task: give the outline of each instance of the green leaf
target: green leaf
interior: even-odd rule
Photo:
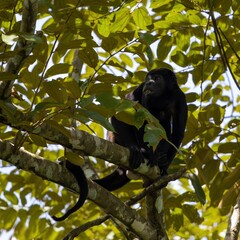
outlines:
[[[32,192],[32,189],[29,187],[25,187],[22,191],[21,189],[20,196],[21,202],[23,206],[26,204],[27,204],[27,195]]]
[[[152,0],[151,3],[150,8],[154,8],[153,9],[162,7],[163,6],[169,6],[170,3],[174,1],[172,0],[160,0],[162,1],[156,0]]]
[[[202,188],[201,184],[197,176],[198,175],[196,175],[192,173],[190,174],[188,174],[188,178],[190,179],[196,194],[200,202],[200,203],[204,205],[206,202],[206,198],[205,193]]]
[[[1,215],[1,221],[5,222],[4,223],[4,225],[3,225],[5,230],[9,230],[12,229],[16,221],[18,215],[17,211],[12,208],[7,208]]]
[[[188,18],[191,24],[193,24],[200,25],[202,20],[201,19],[198,15],[198,12],[194,11],[194,12],[188,15]]]
[[[40,103],[36,105],[34,109],[30,114],[30,116],[34,117],[36,113],[40,112],[47,109],[51,109],[57,107],[62,107],[62,104],[61,103],[49,102],[40,102]]]
[[[211,203],[213,206],[217,206],[223,195],[225,188],[223,188],[222,184],[224,180],[228,175],[228,173],[226,172],[218,172],[212,183],[210,187],[210,195]]]
[[[15,5],[15,3],[11,1],[0,1],[0,8],[1,10],[6,9],[12,9]]]
[[[115,20],[110,27],[110,31],[113,32],[124,31],[122,30],[126,27],[127,23],[128,25],[131,17],[130,10],[131,9],[125,8],[124,8],[119,11],[115,13]]]
[[[236,204],[237,198],[239,195],[240,190],[239,189],[240,181],[238,180],[225,192],[219,205],[220,211],[222,215],[227,215],[234,206]]]
[[[163,127],[162,126],[156,127],[149,124],[148,123],[145,127],[144,132],[145,130],[144,138],[144,142],[147,142],[148,144],[148,146],[153,146],[153,147],[155,150],[159,142],[160,141],[164,138],[165,139],[167,139],[166,133]]]
[[[154,57],[153,53],[150,47],[151,46],[147,46],[146,51],[148,59],[149,67],[151,68],[153,63]]]
[[[124,63],[125,66],[133,67],[133,59],[129,57],[129,56],[125,54],[121,54],[120,56],[122,63]]]
[[[64,52],[70,49],[79,49],[81,47],[86,47],[87,44],[88,44],[89,48],[90,46],[95,47],[97,47],[97,44],[94,42],[90,40],[86,43],[86,39],[82,39],[76,40],[70,39],[72,40],[64,41],[60,42],[58,47],[57,47],[56,51],[64,51]]]
[[[38,43],[41,43],[39,44],[43,43],[43,39],[42,41],[41,37],[38,36],[33,34],[23,33],[19,33],[18,35],[23,38],[27,41]]]
[[[187,30],[182,31],[178,32],[175,39],[176,39],[176,43],[179,49],[181,49],[183,51],[187,51],[189,47],[190,43],[190,40],[191,36],[189,31]]]
[[[142,42],[147,45],[151,45],[153,43],[157,40],[159,39],[155,38],[157,37],[147,32],[145,33],[139,32],[138,34],[141,42]]]
[[[44,77],[47,78],[51,76],[57,75],[60,74],[67,74],[70,70],[71,65],[66,63],[59,63],[61,64],[56,64],[50,67],[47,71]]]
[[[200,217],[199,212],[198,214],[198,210],[197,208],[193,206],[188,204],[184,204],[182,210],[183,208],[183,214],[187,216],[191,223],[195,223],[200,224],[202,223],[204,219]]]
[[[233,149],[237,149],[239,148],[239,144],[236,142],[228,142],[220,144],[218,149],[218,153],[232,153]]]
[[[135,9],[132,14],[134,20],[137,26],[142,29],[147,30],[148,28],[146,27],[152,24],[152,19],[147,10],[143,5],[142,7],[138,8]]]
[[[39,136],[34,134],[30,134],[29,137],[35,145],[43,147],[47,147],[47,145],[45,139]]]
[[[104,92],[96,95],[96,100],[102,105],[108,108],[116,108],[119,104],[121,100],[121,99],[114,96],[110,93],[108,92]]]
[[[89,47],[79,51],[78,55],[81,60],[89,66],[93,68],[96,68],[97,65],[99,60],[98,57],[98,56],[95,50],[94,49]]]
[[[240,125],[240,119],[231,119],[228,124],[228,127],[232,129],[235,128]]]
[[[172,212],[173,227],[177,232],[183,225],[183,216],[182,209],[180,208],[174,208]]]
[[[13,204],[17,205],[18,203],[18,199],[16,195],[15,194],[15,193],[8,191],[4,191],[4,195],[8,201],[9,201]]]
[[[73,99],[77,99],[81,97],[81,89],[79,85],[79,83],[77,83],[74,79],[70,78],[67,77],[63,82],[62,84],[65,89],[66,90],[70,92],[69,96],[70,95],[71,95]]]
[[[166,59],[173,45],[173,38],[170,36],[166,35],[162,37],[161,38],[161,39],[157,47],[157,56],[160,61],[162,61]]]
[[[116,107],[116,111],[118,112],[123,111],[127,109],[132,108],[136,105],[136,102],[125,99],[122,99],[119,105]]]
[[[110,17],[107,17],[100,19],[98,22],[97,28],[99,33],[103,36],[106,37],[108,37],[110,33],[110,27],[112,19],[108,18]]]
[[[115,113],[115,117],[119,120],[124,122],[130,125],[135,125],[135,120],[134,122],[135,118],[134,117],[136,113],[136,110],[133,108],[127,108],[126,110],[119,112],[116,114]]]
[[[189,93],[185,94],[186,96],[186,98],[188,103],[193,102],[195,102],[198,98],[199,100],[199,95],[196,93]]]
[[[18,36],[14,34],[10,35],[1,34],[2,40],[3,42],[9,45],[13,45],[18,39]]]
[[[67,159],[72,163],[76,165],[82,166],[84,163],[84,158],[82,157],[78,154],[74,152],[70,152],[68,151],[65,156],[66,158]]]
[[[18,76],[18,75],[10,73],[11,72],[0,72],[0,81],[9,81],[14,80],[19,77]]]
[[[109,38],[103,38],[101,45],[102,48],[109,53],[111,53],[117,46],[118,42],[115,38],[111,37],[107,37]]]
[[[186,53],[185,55],[182,51],[178,51],[176,52],[171,56],[171,60],[178,65],[182,67],[186,67],[188,64],[188,59],[186,55]]]
[[[240,164],[238,165],[230,172],[229,173],[227,177],[223,180],[222,187],[226,188],[225,189],[229,188],[235,184],[236,182],[240,180]]]
[[[108,120],[108,119],[104,117],[100,114],[97,112],[86,110],[81,109],[81,112],[80,110],[74,114],[74,119],[80,120],[81,122],[83,115],[82,117],[79,113],[83,112],[81,113],[84,114],[87,118],[88,116],[88,120],[91,120],[97,123],[98,123],[105,128],[110,131],[114,131],[113,127],[112,126]]]
[[[68,96],[65,89],[64,88],[60,82],[56,80],[53,80],[49,82],[44,82],[43,85],[44,89],[49,96],[59,103],[64,103],[68,100]]]

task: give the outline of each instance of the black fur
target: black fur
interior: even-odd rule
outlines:
[[[161,68],[150,71],[146,76],[145,81],[141,84],[132,92],[127,95],[126,98],[132,100],[137,101],[147,109],[156,117],[164,128],[168,138],[178,149],[184,136],[185,129],[187,118],[187,106],[185,96],[177,84],[177,80],[175,74],[170,70],[165,68]],[[113,116],[111,120],[115,131],[114,136],[115,142],[130,149],[131,154],[130,161],[130,165],[133,169],[139,167],[144,158],[148,160],[148,163],[152,166],[157,165],[161,170],[161,174],[163,175],[167,174],[167,170],[177,152],[175,148],[165,140],[160,141],[155,151],[143,141],[144,133],[144,128],[146,123],[139,129],[133,126],[120,121]],[[113,173],[106,177],[94,181],[105,188],[111,191],[119,188],[130,181],[126,174],[126,170],[122,168],[118,168]]]
[[[78,210],[84,203],[88,195],[88,185],[86,177],[83,171],[80,166],[70,163],[72,162],[66,161],[66,167],[74,176],[77,181],[81,192],[78,200],[74,206],[68,210],[67,211],[64,215],[60,217],[52,216],[52,218],[56,221],[61,221],[65,220],[68,216]],[[63,165],[63,162],[61,162],[61,165]]]

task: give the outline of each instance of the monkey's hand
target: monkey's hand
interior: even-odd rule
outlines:
[[[166,152],[159,152],[157,153],[156,154],[157,163],[156,165],[160,168],[161,172],[161,175],[167,175],[167,170],[170,163]]]
[[[144,153],[145,149],[141,148],[140,150],[139,148],[135,146],[131,146],[129,149],[130,151],[130,155],[129,164],[132,169],[134,169],[138,168],[141,164],[142,163],[144,162]]]

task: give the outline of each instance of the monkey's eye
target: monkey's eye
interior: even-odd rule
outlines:
[[[162,81],[162,76],[156,76],[155,79],[155,81]]]

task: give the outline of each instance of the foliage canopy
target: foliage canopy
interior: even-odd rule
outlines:
[[[26,133],[26,129],[35,129],[45,123],[69,137],[64,127],[74,127],[104,139],[106,130],[114,130],[107,119],[115,114],[120,119],[138,126],[149,116],[133,102],[124,99],[125,95],[142,82],[148,70],[161,67],[168,67],[176,72],[181,89],[186,93],[189,111],[188,123],[182,149],[170,169],[170,173],[176,171],[181,166],[186,166],[188,170],[186,175],[163,190],[163,197],[166,221],[166,231],[170,239],[223,239],[227,229],[227,219],[239,197],[240,187],[240,116],[239,96],[240,84],[240,43],[240,0],[195,0],[161,0],[125,0],[59,0],[55,1],[45,0],[36,1],[0,0],[0,22],[1,26],[0,53],[1,68],[0,77],[0,143],[11,141],[16,150],[22,147],[29,152],[48,160],[54,161],[64,156],[64,148],[40,134]],[[36,175],[11,167],[3,160],[0,178],[0,232],[21,239],[52,239],[61,239],[72,229],[104,214],[93,202],[88,201],[81,210],[69,217],[65,222],[54,224],[48,214],[51,207],[51,213],[57,213],[65,208],[66,203],[71,204],[76,201],[76,196],[65,189],[49,181],[44,181]],[[124,239],[123,234],[108,220],[105,225],[96,226],[82,233],[78,239]],[[115,193],[123,202],[142,190],[141,181],[134,181]],[[90,158],[91,164],[101,176],[107,174],[112,168],[106,169],[107,163],[95,158]],[[164,137],[164,133],[152,129],[145,138],[154,145],[155,138]],[[77,154],[72,153],[67,156],[73,161],[84,162]],[[138,210],[142,216],[145,211],[145,203],[142,199]],[[0,152],[0,159],[6,160],[6,155]],[[9,120],[4,122],[2,116]],[[139,109],[136,115],[134,109]]]

